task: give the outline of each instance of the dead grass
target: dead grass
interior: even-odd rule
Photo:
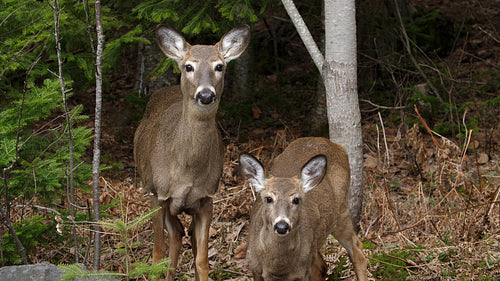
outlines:
[[[365,175],[364,207],[359,236],[364,243],[372,280],[398,280],[395,274],[400,274],[407,280],[491,280],[500,275],[500,202],[498,197],[500,192],[500,179],[499,160],[496,153],[487,163],[478,164],[475,155],[481,151],[481,146],[471,149],[471,144],[475,139],[473,134],[467,143],[460,145],[444,137],[435,136],[436,142],[427,134],[420,132],[416,126],[408,132],[405,138],[398,137],[402,133],[386,128],[388,158],[384,148],[374,140],[366,142],[366,160]],[[250,280],[251,276],[244,255],[248,226],[249,213],[255,196],[250,187],[242,182],[238,174],[237,158],[240,151],[251,151],[266,162],[278,154],[294,136],[289,133],[279,132],[273,141],[265,140],[274,146],[266,146],[251,142],[237,146],[233,144],[228,145],[223,175],[219,191],[214,199],[214,215],[210,235],[210,264],[214,277],[223,280]],[[134,189],[133,180],[104,185],[102,201],[107,202],[122,193],[127,215],[131,218],[148,210],[148,200]],[[349,280],[355,277],[345,251],[331,236],[325,245],[324,251],[331,273],[336,271],[340,278]],[[120,244],[112,235],[104,235],[103,265],[109,270],[122,270],[123,258],[116,251]],[[150,261],[152,235],[150,225],[134,234],[133,239],[141,242],[134,250],[135,259],[145,261]],[[185,237],[182,257],[178,273],[180,280],[191,280],[194,275],[192,254],[189,239]],[[119,209],[109,208],[109,215],[119,215]],[[341,268],[336,268],[341,260],[347,261]],[[187,216],[182,218],[187,225],[190,220]],[[371,129],[367,126],[364,131],[369,134]],[[375,167],[369,165],[373,159],[376,163]]]

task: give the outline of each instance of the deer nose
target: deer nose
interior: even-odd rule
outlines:
[[[202,104],[207,105],[213,103],[216,99],[215,93],[212,90],[208,89],[202,89],[196,96],[196,101],[201,103]]]
[[[274,230],[277,234],[281,235],[285,235],[289,233],[290,231],[290,226],[287,222],[283,221],[278,221],[274,226]]]

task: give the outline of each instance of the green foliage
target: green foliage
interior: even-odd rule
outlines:
[[[333,270],[332,274],[331,274],[327,277],[327,281],[331,281],[342,280],[342,272],[344,271],[345,267],[347,264],[347,260],[344,256],[344,258],[341,258],[339,262],[338,262]]]
[[[61,281],[69,281],[74,280],[77,278],[83,278],[90,277],[94,280],[104,281],[109,280],[116,280],[114,277],[123,275],[121,274],[103,271],[96,272],[94,271],[89,271],[85,268],[83,264],[62,264],[57,266],[62,272]]]
[[[373,255],[373,259],[369,261],[374,265],[378,263],[376,270],[372,272],[373,276],[378,280],[406,280],[406,277],[409,275],[407,265],[403,260],[409,259],[412,260],[409,250],[393,250],[388,254],[384,252],[378,252]]]
[[[44,216],[35,216],[20,223],[15,223],[13,226],[19,239],[24,246],[28,254],[36,252],[37,249],[49,246],[52,242],[60,241],[61,237],[56,232],[56,225],[55,221]],[[11,234],[8,233],[3,235],[3,259],[8,264],[19,264],[21,261],[15,243]]]
[[[18,100],[13,100],[11,106],[0,112],[0,167],[8,167],[15,160],[16,148],[18,152],[17,166],[12,172],[12,177],[9,183],[9,192],[10,198],[22,196],[28,199],[37,194],[42,202],[52,202],[66,192],[65,188],[69,153],[67,128],[66,124],[59,125],[64,121],[63,115],[41,125],[40,121],[57,111],[61,110],[62,102],[62,96],[59,89],[59,82],[54,79],[46,79],[41,87],[37,87],[31,83],[27,84],[31,87],[27,91],[23,102],[22,95]],[[81,126],[72,130],[75,162],[80,161],[84,155],[86,149],[89,145],[92,137],[92,129]],[[76,183],[80,184],[88,178],[90,168],[88,164],[83,163],[75,172]],[[88,118],[81,114],[83,106],[75,106],[70,113],[70,118],[76,125],[78,121],[83,121]],[[32,130],[33,126],[38,126],[37,130]],[[19,142],[16,141],[19,132]]]
[[[103,55],[106,59],[106,64],[104,65],[104,69],[109,69],[113,66],[118,65],[119,59],[121,54],[121,50],[128,45],[141,43],[144,44],[150,44],[150,41],[141,36],[143,34],[143,30],[141,25],[137,25],[137,26],[125,34],[107,43],[105,47]]]
[[[232,27],[239,24],[255,22],[258,20],[258,16],[263,14],[267,8],[269,0],[219,0],[193,1],[188,3],[184,1],[174,0],[167,1],[159,0],[143,1],[133,9],[139,19],[155,24],[165,22],[182,32],[191,36],[206,32],[217,33],[217,37],[221,35]]]
[[[152,279],[160,278],[161,274],[169,270],[169,259],[164,259],[152,267],[149,264],[139,263],[130,264],[129,249],[131,254],[132,252],[133,244],[130,243],[130,236],[132,232],[136,230],[150,220],[162,207],[159,207],[141,215],[130,222],[125,222],[126,215],[123,209],[123,201],[120,205],[121,208],[122,218],[111,221],[106,221],[102,220],[98,222],[102,227],[116,233],[121,239],[124,245],[122,254],[125,254],[125,276],[127,280],[132,277],[138,277],[147,274]]]

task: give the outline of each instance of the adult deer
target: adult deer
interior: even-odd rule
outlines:
[[[182,243],[182,237],[185,233],[183,226],[178,217],[183,211],[192,216],[192,222],[189,230],[195,262],[196,280],[208,281],[208,242],[212,211],[212,196],[217,190],[223,164],[224,147],[215,119],[224,85],[224,75],[227,63],[243,53],[249,42],[249,27],[245,25],[228,31],[216,45],[189,45],[179,33],[167,27],[159,27],[156,34],[158,44],[166,56],[175,60],[181,71],[180,86],[161,89],[153,93],[147,106],[145,114],[135,134],[134,143],[134,155],[138,171],[145,189],[151,193],[151,208],[163,207],[153,219],[154,242],[153,251],[153,263],[157,262],[165,256],[166,248],[164,229],[168,231],[168,244],[171,267],[176,268]],[[176,270],[167,273],[167,280],[174,280]]]
[[[275,159],[269,176],[259,161],[249,154],[241,154],[239,159],[242,172],[261,197],[255,203],[251,216],[248,245],[248,260],[255,280],[307,281],[312,280],[325,280],[327,266],[319,250],[330,233],[346,248],[359,281],[367,281],[366,261],[362,249],[362,245],[353,229],[348,207],[348,192],[350,181],[350,171],[347,154],[342,147],[324,138],[302,138],[294,141]]]

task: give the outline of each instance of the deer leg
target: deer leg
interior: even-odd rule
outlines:
[[[200,201],[200,208],[193,214],[192,227],[192,237],[191,235],[193,249],[193,253],[195,257],[195,263],[196,281],[207,281],[209,272],[208,261],[208,246],[209,230],[211,221],[212,213],[212,198],[205,198]]]
[[[319,252],[317,252],[314,258],[311,271],[311,280],[316,281],[318,281],[325,280],[327,272],[327,267],[326,263],[323,258]]]
[[[366,260],[364,254],[362,250],[362,244],[358,238],[353,228],[351,220],[348,212],[343,221],[346,221],[345,225],[337,227],[337,231],[333,233],[334,236],[339,242],[347,251],[350,259],[353,264],[356,275],[359,281],[368,281],[367,273],[367,269]]]
[[[153,227],[154,240],[153,253],[153,264],[155,264],[159,261],[165,257],[167,247],[164,232],[164,222],[165,212],[168,210],[162,204],[162,203],[154,194],[151,198],[151,208],[154,209],[160,206],[163,206],[158,212],[152,219]]]
[[[168,234],[168,248],[169,252],[170,266],[173,270],[167,272],[167,276],[166,280],[173,281],[175,277],[178,260],[180,251],[182,244],[182,237],[184,234],[184,229],[179,219],[176,214],[172,215],[169,210],[169,206],[165,207],[166,211],[165,213],[165,226],[167,230]]]

